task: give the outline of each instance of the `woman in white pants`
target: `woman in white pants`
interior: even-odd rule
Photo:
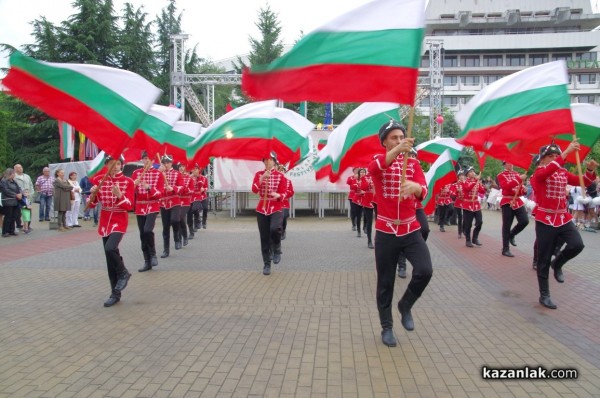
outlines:
[[[72,191],[71,210],[66,212],[66,224],[68,228],[80,227],[78,220],[79,212],[82,196],[82,191],[77,179],[77,172],[70,172],[68,178],[68,182],[74,187]]]

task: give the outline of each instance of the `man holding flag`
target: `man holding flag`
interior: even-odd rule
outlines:
[[[419,221],[416,216],[416,202],[421,200],[428,194],[424,174],[417,159],[403,159],[411,149],[415,138],[404,138],[404,127],[393,119],[379,128],[379,138],[381,145],[385,147],[387,153],[377,155],[368,167],[374,183],[377,208],[375,247],[375,257],[377,273],[377,304],[382,330],[382,342],[387,346],[396,346],[396,339],[393,332],[392,302],[397,262],[400,252],[404,254],[413,266],[412,278],[398,306],[404,328],[410,331],[414,329],[414,324],[411,309],[426,288],[432,276],[432,265],[429,250],[421,234]],[[406,167],[404,182],[403,179],[403,162]]]
[[[503,161],[504,169],[497,177],[497,181],[502,193],[500,205],[502,212],[502,256],[514,257],[509,248],[509,241],[512,246],[516,246],[515,236],[523,230],[529,224],[528,215],[524,203],[519,196],[526,195],[526,189],[522,182],[527,178],[525,173],[520,175],[513,169],[513,164]],[[512,223],[516,216],[517,221],[517,225],[511,229]]]

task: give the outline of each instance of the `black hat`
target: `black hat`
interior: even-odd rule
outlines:
[[[269,155],[269,157],[266,157],[261,160],[265,161],[263,160],[270,158],[274,160],[275,164],[279,164],[277,157],[277,154],[273,151],[271,151]]]
[[[462,175],[466,175],[466,170],[461,168],[461,169],[458,170],[457,174],[458,176]]]
[[[475,169],[472,167],[468,167],[465,172],[465,175],[469,175],[467,174],[472,171],[475,172]]]
[[[533,162],[535,166],[538,166],[541,159],[540,155],[538,154],[533,157]]]
[[[166,154],[161,157],[161,163],[172,163],[173,161],[173,157],[169,155]]]
[[[110,155],[106,154],[104,159],[104,163],[106,164],[110,161],[115,159]],[[125,163],[125,159],[123,155],[119,155],[121,156],[117,159],[115,160],[119,160],[122,164]]]
[[[145,150],[144,149],[141,153],[141,157],[142,159],[146,157],[149,157],[148,152]]]
[[[562,152],[559,146],[554,143],[551,144],[542,147],[541,146],[539,156],[540,154],[540,159],[548,155],[553,154],[557,154],[561,156]]]
[[[399,129],[404,133],[406,132],[405,128],[397,121],[393,119],[390,119],[390,121],[381,126],[378,133],[380,142],[383,146],[383,142],[389,133],[391,131],[395,129]]]

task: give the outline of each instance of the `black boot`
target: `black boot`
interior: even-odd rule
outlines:
[[[189,240],[194,239],[195,235],[193,228],[190,227],[189,234],[188,233],[188,238]]]
[[[152,267],[150,263],[150,254],[147,252],[143,252],[144,258],[144,264],[142,268],[137,271],[140,272],[144,272],[148,271],[152,269]]]
[[[187,237],[183,237],[183,246],[187,246],[189,242]]]
[[[472,243],[477,246],[482,246],[478,239],[479,231],[475,231],[474,233],[473,231]]]
[[[263,271],[263,275],[270,275],[271,273],[271,266],[270,262],[268,263],[265,262],[264,264]]]
[[[445,232],[445,228],[443,224],[439,226],[440,230],[440,232]]]
[[[549,282],[547,278],[543,278],[538,275],[538,280],[540,295],[539,300],[540,304],[541,304],[547,308],[554,309],[558,307],[552,302],[549,291]]]
[[[406,258],[403,253],[401,253],[398,260],[398,264],[397,271],[398,277],[404,279],[407,277],[406,270]]]
[[[178,250],[182,248],[182,246],[181,241],[175,241],[175,249]]]
[[[509,248],[503,248],[502,251],[502,255],[505,256],[510,257],[514,257],[514,255],[510,252]]]
[[[115,290],[120,292],[126,288],[128,284],[128,281],[132,275],[125,269],[119,274],[117,282],[115,286]]]
[[[112,295],[104,302],[104,307],[111,307],[120,301],[120,298],[116,296]]]
[[[554,272],[554,277],[558,283],[563,283],[565,282],[564,275],[562,271],[562,267],[566,262],[566,261],[562,252],[558,252],[560,253],[552,260],[550,265]]]
[[[161,253],[161,258],[165,258],[169,256],[170,252],[169,245],[169,240],[164,240],[164,249],[162,255]]]
[[[276,264],[280,263],[281,259],[281,253],[282,255],[281,248],[281,244],[278,245],[273,248],[273,263]]]
[[[411,290],[407,289],[400,301],[398,303],[398,308],[401,315],[401,320],[402,324],[406,330],[410,331],[414,330],[414,323],[411,312],[411,309],[418,298],[417,296],[413,294]]]
[[[379,315],[382,328],[381,335],[383,344],[389,347],[396,347],[397,343],[393,330],[393,318],[391,306],[387,308],[379,310]]]
[[[469,247],[474,247],[470,239],[468,237],[466,240],[466,246]]]
[[[149,255],[150,253],[150,263],[151,267],[155,267],[158,266],[158,262],[156,254],[156,250],[154,245],[154,241],[152,241],[151,245],[149,251],[150,249]]]

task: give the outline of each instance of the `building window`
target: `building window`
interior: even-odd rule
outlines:
[[[486,76],[482,76],[483,80],[484,83],[488,85],[502,78],[504,76],[492,75],[484,75]]]
[[[576,96],[578,104],[579,103],[583,103],[594,104],[595,102],[595,95],[579,95],[577,96]]]
[[[577,53],[575,59],[578,60],[589,61],[593,61],[597,60],[597,53],[595,52],[587,52],[585,53]]]
[[[428,53],[421,58],[421,64],[420,66],[424,68],[428,68],[430,65],[430,58]]]
[[[578,76],[578,80],[580,84],[596,84],[597,80],[597,75],[595,74],[579,74]]]
[[[458,97],[452,97],[444,96],[443,101],[443,105],[446,106],[457,106],[459,102]]]
[[[503,66],[503,59],[502,55],[484,55],[483,60],[483,66],[490,67],[494,67]]]
[[[480,65],[480,57],[478,56],[461,56],[461,65],[465,67],[479,67]]]
[[[572,54],[570,53],[554,53],[552,56],[552,61],[556,61],[561,60],[570,61],[572,58]]]
[[[446,67],[457,67],[458,65],[458,57],[456,56],[445,56],[443,60],[443,66]]]
[[[530,57],[530,63],[532,66],[539,65],[543,64],[548,62],[548,54],[531,54]]]
[[[444,76],[443,80],[444,86],[456,86],[458,83],[458,77],[456,76]]]
[[[430,105],[430,97],[428,96],[421,99],[420,107],[429,107]]]
[[[463,76],[462,75],[461,80],[464,86],[478,86],[480,83],[480,76],[476,75],[478,76]]]
[[[507,54],[506,59],[507,66],[525,66],[525,55],[508,55]]]

